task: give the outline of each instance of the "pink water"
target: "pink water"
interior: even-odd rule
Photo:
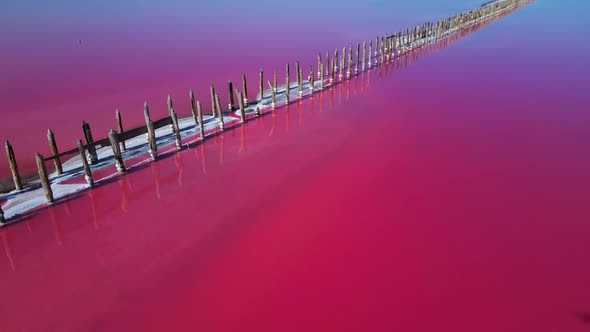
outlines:
[[[288,107],[118,179],[0,231],[4,254],[0,256],[0,331],[120,330],[127,331],[197,330],[218,331],[588,331],[584,316],[590,314],[590,267],[587,263],[590,246],[590,186],[589,113],[585,82],[589,73],[587,44],[573,41],[543,25],[544,20],[557,14],[544,1],[539,1],[410,65],[378,69],[303,102]],[[549,52],[545,48],[559,40],[565,51]]]

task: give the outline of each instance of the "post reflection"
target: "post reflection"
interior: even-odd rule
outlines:
[[[124,176],[125,177],[120,177],[118,181],[119,187],[121,194],[121,202],[120,207],[123,212],[127,213],[128,211],[128,200],[129,190],[128,186],[129,184],[129,180]]]
[[[63,234],[56,214],[55,207],[52,206],[48,208],[48,210],[51,224],[56,244],[62,247],[64,239],[63,238]]]
[[[285,112],[286,131],[288,134],[290,127],[290,117],[291,111],[290,113],[288,109],[287,108],[287,112]]]
[[[179,186],[182,186],[183,184],[184,167],[183,158],[183,154],[181,153],[177,153],[174,155],[175,159],[175,164],[178,171],[177,182]]]
[[[158,200],[161,200],[161,192],[160,187],[161,189],[160,176],[160,170],[159,163],[157,162],[153,162],[149,164],[152,172],[152,176],[154,180],[154,186],[156,196]]]
[[[16,267],[14,257],[12,253],[12,250],[9,242],[8,235],[8,230],[0,230],[0,236],[2,239],[4,249],[11,271],[14,272],[16,271]]]
[[[246,133],[247,123],[245,123],[241,125],[240,130],[240,147],[238,151],[238,152],[242,153],[241,152],[245,151],[245,147],[246,147],[245,143],[245,139]]]
[[[97,230],[101,227],[100,226],[97,216],[97,208],[95,194],[92,190],[88,192],[88,196],[90,201],[90,207],[91,215],[93,222],[94,229]]]
[[[219,136],[219,166],[222,166],[224,161],[224,146],[225,138],[224,133],[221,133]]]

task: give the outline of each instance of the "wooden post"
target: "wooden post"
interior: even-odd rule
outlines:
[[[260,69],[259,80],[260,99],[261,101],[264,97],[264,93],[263,76],[263,71],[264,70]]]
[[[286,90],[290,90],[290,66],[288,62],[286,65]]]
[[[355,70],[355,74],[358,74],[359,70],[360,54],[360,43],[357,43],[356,57]]]
[[[244,123],[247,121],[246,114],[246,112],[244,104],[244,99],[242,95],[242,93],[237,90],[236,89],[236,93],[238,97],[238,102],[240,110],[240,112],[241,122]]]
[[[320,71],[320,75],[319,82],[320,80],[320,85],[319,89],[322,90],[323,90],[324,86],[324,71],[323,64],[320,64],[319,73]]]
[[[203,119],[203,115],[200,101],[198,101],[196,102],[197,108],[197,119],[199,127],[200,135],[201,139],[204,140],[205,138],[205,132]]]
[[[155,129],[153,123],[150,118],[149,112],[149,108],[147,102],[145,102],[144,105],[144,115],[146,122],[147,135],[149,146],[149,152],[153,160],[155,160],[156,159],[158,155],[157,150],[157,146]]]
[[[312,65],[310,65],[309,84],[310,82],[310,93],[313,93],[314,89],[314,78],[315,80],[314,70]]]
[[[54,135],[50,128],[49,130],[48,128],[48,141],[52,155],[54,156],[54,163],[57,174],[59,175],[63,174],[63,170],[60,158],[56,156],[59,154]]]
[[[278,91],[278,79],[277,72],[275,69],[274,73],[273,82],[273,89],[275,93],[275,95]]]
[[[220,103],[220,99],[218,94],[215,94],[215,103],[219,117],[219,123],[220,129],[223,131],[225,129],[223,113],[221,109]]]
[[[361,71],[365,72],[365,67],[366,51],[367,51],[366,46],[366,41],[363,41],[362,56],[362,67]]]
[[[147,101],[145,101],[144,104],[144,118],[146,122],[146,124],[151,120],[150,118],[149,107]]]
[[[379,48],[379,63],[382,64],[385,60],[385,41],[383,40],[383,36],[381,36],[381,48]]]
[[[212,109],[212,113],[213,117],[215,117],[217,116],[215,98],[216,92],[215,94],[215,89],[213,84],[211,84],[210,87],[211,101]]]
[[[85,139],[87,144],[91,144],[94,142],[89,124],[84,121],[82,123],[82,127]],[[88,151],[90,159],[91,164],[96,164],[98,161],[98,159],[95,145],[91,145],[90,147],[89,145]]]
[[[375,62],[377,62],[378,51],[379,47],[379,39],[380,38],[376,37],[374,46],[375,44],[374,52]]]
[[[325,71],[324,75],[328,76],[329,79],[331,79],[331,75],[330,70],[331,69],[330,62],[330,57],[329,52],[326,52],[326,58]]]
[[[182,145],[181,140],[180,130],[178,122],[178,118],[176,113],[173,108],[171,111],[171,115],[170,115],[172,122],[173,131],[175,135],[175,142],[178,149],[181,149]]]
[[[322,52],[319,52],[318,55],[318,79],[320,79],[321,75],[320,77],[321,70],[320,72],[320,68],[322,65]]]
[[[242,84],[244,93],[243,94],[243,101],[245,105],[248,105],[248,91],[247,86],[246,75],[247,74],[243,73],[242,78]]]
[[[350,78],[351,74],[352,64],[352,45],[350,45],[348,50],[347,73],[347,78]]]
[[[368,53],[368,68],[371,68],[372,66],[372,40],[369,40]]]
[[[228,81],[229,99],[229,110],[231,113],[234,109],[234,100],[233,83],[230,81]]]
[[[86,158],[86,154],[84,149],[83,144],[81,139],[77,139],[77,146],[84,171],[85,175],[85,179],[90,186],[94,186],[94,183],[92,175],[91,170],[88,163]]]
[[[167,107],[169,112],[169,116],[170,115],[173,108],[173,104],[172,99],[170,95],[168,95],[167,98]]]
[[[115,161],[115,165],[118,172],[125,172],[126,169],[123,161],[117,134],[113,129],[111,129],[108,135],[111,145],[114,156]]]
[[[290,66],[288,62],[286,65],[286,82],[285,87],[286,85],[286,90],[285,94],[286,98],[285,105],[289,104],[290,90]]]
[[[335,49],[334,56],[332,60],[331,73],[331,81],[334,82],[336,81],[335,77],[337,68],[338,66],[338,59],[339,55],[338,53],[338,49]]]
[[[272,83],[269,81],[268,80],[268,84],[270,88],[271,92],[271,105],[272,109],[274,109],[276,105],[276,90]]]
[[[194,94],[192,89],[190,89],[189,92],[189,96],[191,107],[191,112],[195,125],[198,125],[198,116],[196,110],[195,103],[195,99]]]
[[[170,94],[167,97],[167,106],[169,113],[169,117],[171,114],[171,112],[173,108],[173,105],[172,100]],[[173,127],[171,124],[170,128],[173,129]]]
[[[303,94],[303,86],[302,73],[299,61],[296,61],[296,66],[298,90],[298,94],[299,98],[301,98]]]
[[[339,74],[339,80],[342,81],[343,77],[343,72],[345,64],[346,51],[346,47],[343,47],[340,59]]]
[[[45,193],[45,196],[47,203],[52,203],[54,200],[54,198],[52,190],[47,174],[47,170],[44,163],[44,159],[42,155],[36,152],[35,156],[38,169],[38,173]]]
[[[117,130],[119,134],[123,133],[123,128],[121,115],[119,109],[116,109],[116,110]],[[122,150],[126,150],[126,147],[125,142],[123,139],[120,143],[121,148]]]

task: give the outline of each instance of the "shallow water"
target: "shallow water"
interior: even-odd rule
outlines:
[[[587,42],[564,33],[573,27],[588,30],[579,11],[546,1],[538,1],[429,55],[421,54],[419,59],[376,69],[303,102],[293,104],[168,158],[84,194],[80,198],[51,207],[22,222],[0,230],[4,254],[0,256],[0,326],[5,330],[173,330],[181,328],[210,331],[396,330],[409,331],[585,331],[584,314],[590,313],[589,227],[590,161],[586,82],[589,72]],[[553,26],[546,23],[572,14],[567,24]]]
[[[0,141],[10,140],[15,149],[22,173],[35,171],[34,152],[50,155],[46,136],[48,127],[54,131],[58,145],[62,151],[75,147],[75,140],[82,137],[81,120],[89,121],[95,137],[105,137],[109,129],[115,127],[115,108],[121,109],[126,129],[143,123],[143,101],[149,101],[153,117],[167,116],[166,95],[172,95],[178,114],[190,115],[188,92],[191,87],[206,109],[210,108],[209,85],[214,82],[224,104],[227,99],[227,79],[240,86],[242,72],[248,75],[251,95],[258,93],[257,72],[263,67],[269,79],[276,69],[282,78],[286,62],[300,60],[305,70],[315,62],[317,54],[339,48],[432,19],[436,19],[477,6],[480,2],[475,0],[461,1],[455,4],[430,0],[407,4],[384,3],[380,1],[358,2],[341,0],[338,5],[307,0],[286,6],[282,3],[264,0],[250,1],[245,5],[240,2],[228,0],[206,2],[179,0],[162,2],[152,0],[123,4],[116,1],[84,1],[63,0],[53,1],[25,0],[3,5],[0,15],[0,39],[3,45],[0,60],[0,99],[4,102],[0,117]],[[0,179],[10,176],[5,154],[0,152]]]

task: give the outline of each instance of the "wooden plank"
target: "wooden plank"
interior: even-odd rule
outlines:
[[[165,125],[170,125],[172,124],[172,120],[171,117],[166,117],[161,119],[153,122],[155,130],[156,129],[157,129],[167,126]]]

